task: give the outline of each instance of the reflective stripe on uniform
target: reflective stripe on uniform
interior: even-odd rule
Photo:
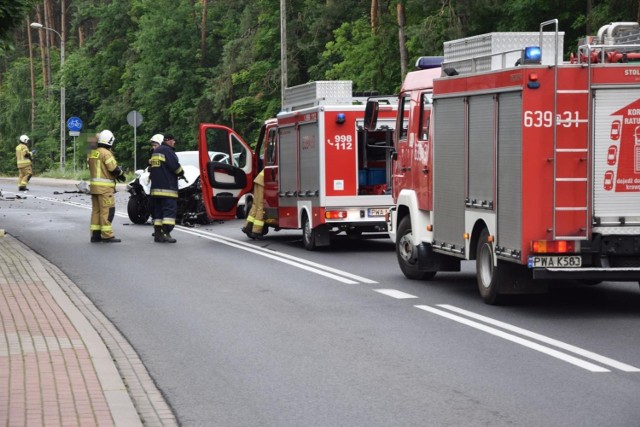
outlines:
[[[164,197],[177,198],[178,196],[178,191],[169,189],[152,189],[151,192],[151,196]]]

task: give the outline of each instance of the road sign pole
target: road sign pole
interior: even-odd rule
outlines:
[[[74,135],[73,140],[73,164],[74,176],[76,173],[76,138]]]
[[[134,140],[133,147],[134,167],[134,171],[137,170],[137,128],[143,121],[143,117],[138,111],[132,110],[127,115],[127,120],[128,124],[134,128]]]
[[[133,146],[134,158],[134,173],[137,169],[137,126],[138,126],[137,122],[134,117],[134,127],[133,125],[134,131],[134,142]]]

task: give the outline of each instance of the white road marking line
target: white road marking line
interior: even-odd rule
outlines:
[[[404,299],[417,298],[419,297],[393,289],[374,289],[374,291],[397,299]]]
[[[581,348],[549,337],[518,327],[475,313],[453,306],[445,304],[439,304],[438,306],[446,309],[484,322],[519,334],[557,347],[590,359],[605,365],[627,372],[640,372],[640,369]]]
[[[420,309],[449,319],[504,339],[524,346],[548,355],[592,372],[611,372],[607,369],[602,367],[556,350],[525,339],[468,319],[456,315],[451,313],[428,306],[422,305],[416,305],[415,307]]]
[[[229,246],[244,250],[259,255],[305,270],[348,284],[357,284],[358,282],[306,265],[299,262],[286,259],[280,256],[281,254],[274,252],[267,252],[252,245],[247,246],[239,244],[235,242],[208,235],[202,232],[197,232],[181,228],[181,231]]]
[[[379,283],[376,281],[324,265],[283,253],[278,253],[278,257],[286,258],[302,264],[307,265],[343,276],[357,281],[362,283],[373,284]],[[197,233],[228,241],[251,249],[264,251],[268,253],[275,253],[274,251],[262,248],[249,243],[240,241],[232,238],[205,231],[198,231]],[[176,227],[180,229],[184,227]],[[190,231],[189,229],[184,229]]]
[[[379,282],[359,276],[327,266],[299,258],[283,253],[279,253],[228,237],[205,231],[195,231],[189,228],[182,226],[176,226],[175,230],[198,236],[230,246],[264,256],[289,265],[299,268],[348,284],[356,284],[360,283],[375,284]],[[41,199],[82,208],[91,209],[90,205],[75,202],[63,201],[58,199],[46,197],[36,197]],[[116,211],[115,215],[119,217],[128,218],[127,214]]]

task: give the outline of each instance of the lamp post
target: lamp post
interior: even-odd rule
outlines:
[[[60,99],[60,167],[63,172],[65,168],[66,143],[65,134],[65,119],[66,111],[65,88],[62,82],[62,78],[61,76]],[[60,71],[62,72],[64,66],[65,56],[65,41],[61,34],[52,28],[46,27],[39,23],[34,22],[30,24],[31,28],[51,31],[60,37],[60,52],[61,58]]]

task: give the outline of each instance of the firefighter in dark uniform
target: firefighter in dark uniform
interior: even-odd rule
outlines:
[[[19,139],[19,143],[16,147],[16,153],[18,172],[18,191],[28,191],[27,185],[32,175],[32,154],[27,145],[30,141],[29,137],[26,135],[21,135]]]
[[[151,181],[151,198],[154,199],[152,204],[154,211],[153,216],[154,220],[154,241],[162,243],[175,243],[176,239],[172,238],[170,234],[175,225],[177,211],[178,189],[178,179],[182,179],[186,180],[183,169],[175,152],[175,139],[171,134],[165,135],[163,143],[156,148],[151,156],[149,169]]]
[[[249,237],[252,239],[256,239],[260,240],[264,239],[264,169],[256,177],[254,180],[253,203],[246,220],[245,225],[241,230]]]
[[[103,130],[99,135],[96,147],[91,150],[88,157],[88,161],[90,173],[90,191],[92,200],[91,229],[91,242],[99,242],[116,243],[122,241],[114,236],[112,223],[115,213],[115,200],[114,196],[116,184],[116,179],[122,183],[125,179],[124,171],[117,165],[116,160],[111,151],[115,139],[113,133],[108,130]]]

